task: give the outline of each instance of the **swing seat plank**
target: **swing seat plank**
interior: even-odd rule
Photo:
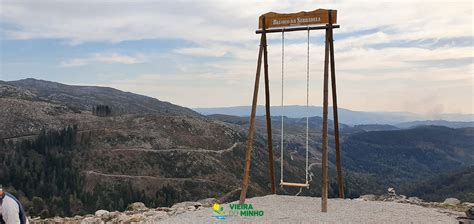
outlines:
[[[297,183],[285,182],[281,182],[280,185],[282,187],[291,187],[302,188],[304,187],[309,188],[309,184],[307,183]]]

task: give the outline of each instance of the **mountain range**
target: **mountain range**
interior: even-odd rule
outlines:
[[[407,112],[375,112],[355,111],[338,107],[339,122],[350,125],[369,124],[386,124],[406,127],[407,122],[422,121],[426,121],[425,124],[436,125],[450,125],[449,122],[454,121],[456,122],[455,126],[465,126],[474,127],[474,114],[444,114],[430,115],[430,116]],[[271,116],[281,116],[281,115],[293,118],[297,118],[318,116],[322,117],[322,107],[318,106],[310,106],[310,107],[295,105],[283,106],[283,110],[280,106],[271,106]],[[198,108],[192,109],[204,115],[221,114],[236,116],[250,116],[251,106],[237,106],[233,107]],[[265,115],[265,106],[258,105],[256,112],[257,116],[261,116]],[[332,107],[329,107],[329,117],[332,118]]]
[[[0,81],[0,165],[0,181],[7,190],[19,196],[30,215],[48,217],[57,215],[66,216],[91,213],[99,209],[122,210],[131,202],[142,201],[149,207],[168,206],[177,202],[225,195],[230,200],[235,200],[240,187],[249,121],[248,117],[225,115],[203,115],[190,109],[149,97],[105,87],[75,86],[40,80],[27,79],[9,82]],[[444,178],[441,174],[449,175],[474,165],[474,129],[469,127],[459,128],[413,124],[410,128],[377,124],[351,125],[340,123],[342,154],[347,197],[355,197],[368,193],[384,193],[388,186],[394,187],[402,192],[431,197],[430,189],[424,188],[431,179]],[[306,118],[284,117],[284,161],[280,160],[280,117],[273,117],[273,144],[276,170],[283,161],[285,179],[296,183],[305,179],[305,142]],[[256,130],[250,181],[249,196],[269,194],[268,153],[266,147],[265,117],[257,116]],[[322,120],[318,115],[310,117],[309,143],[310,189],[302,189],[300,195],[316,196],[320,194],[321,132]],[[335,198],[338,194],[334,171],[334,142],[332,126],[330,121],[330,196]],[[470,200],[466,193],[467,188],[460,185],[462,189],[453,187],[443,191],[443,195],[455,195]],[[299,189],[278,188],[277,194],[297,194]],[[280,180],[280,172],[275,172],[276,180]],[[104,109],[108,113],[97,113]]]

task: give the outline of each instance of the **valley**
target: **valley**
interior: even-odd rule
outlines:
[[[104,87],[74,86],[32,79],[11,82],[0,81],[0,181],[10,191],[18,194],[31,215],[49,217],[57,215],[64,216],[92,213],[98,209],[123,210],[132,202],[141,201],[150,207],[169,206],[177,202],[213,197],[218,198],[240,189],[249,117],[226,115],[203,115],[189,109],[148,97]],[[401,193],[437,200],[426,188],[431,179],[441,181],[448,178],[440,174],[453,174],[474,165],[474,129],[469,127],[453,128],[434,126],[398,127],[386,125],[349,125],[340,123],[342,159],[346,188],[346,196],[353,198],[369,193],[383,194],[389,186],[395,187]],[[285,158],[285,180],[298,182],[304,179],[305,139],[306,118],[285,117]],[[270,189],[266,145],[265,117],[258,115],[251,172],[249,196],[267,195]],[[309,158],[311,178],[310,189],[278,189],[277,194],[320,196],[321,129],[323,120],[319,117],[310,117],[309,146]],[[280,117],[272,117],[275,161],[275,169],[280,168]],[[465,186],[462,190],[448,187],[442,197],[455,196],[470,200],[471,186]],[[337,197],[334,163],[330,162],[330,197]],[[334,146],[332,132],[332,120],[329,133],[330,161],[334,161]],[[93,112],[101,104],[110,109],[110,113],[99,114]],[[235,200],[238,195],[229,195],[228,200]],[[280,179],[278,171],[275,179]]]

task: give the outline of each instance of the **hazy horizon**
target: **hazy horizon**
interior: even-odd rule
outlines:
[[[407,113],[415,115],[434,116],[433,119],[436,119],[437,114],[438,115],[474,115],[474,113],[449,113],[431,114],[427,114],[419,113],[408,111],[397,111],[363,110],[355,110],[350,108],[344,107],[339,106],[338,108],[348,110],[355,112],[359,112],[382,113]],[[170,101],[166,101],[174,104],[192,109],[209,109],[224,108],[247,107],[251,107],[251,104],[245,105],[214,106],[210,107],[191,107],[184,105],[180,105]],[[131,92],[131,93],[137,94],[157,99],[161,101],[165,101],[157,97],[144,94],[140,94],[135,92]],[[93,86],[86,84],[76,84],[60,83],[62,84],[76,86]],[[296,106],[301,107],[306,107],[306,105],[291,104],[283,106],[287,107],[292,107]],[[272,104],[271,107],[277,107],[275,108],[281,107],[281,104]],[[0,80],[1,81],[6,81],[4,82],[15,81],[25,80],[23,79],[13,80]],[[322,107],[322,105],[311,104],[310,107]],[[130,91],[125,90],[113,87],[110,87],[125,92],[130,92]],[[257,104],[257,107],[265,107],[265,104]],[[111,86],[106,86],[96,85],[96,87],[109,87]],[[37,79],[38,80],[46,81],[50,81],[50,80]],[[25,79],[36,79],[30,77]],[[332,105],[330,103],[329,108],[332,108]]]

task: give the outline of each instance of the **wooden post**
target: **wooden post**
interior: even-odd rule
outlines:
[[[333,11],[329,10],[329,24],[330,28],[329,33],[330,58],[331,74],[332,94],[334,126],[335,147],[336,149],[336,165],[338,182],[339,194],[339,198],[345,198],[344,191],[344,185],[342,173],[342,168],[340,154],[339,128],[338,115],[337,103],[336,82],[335,69],[334,50],[333,37],[332,16],[332,12]]]
[[[329,24],[326,29],[325,40],[325,59],[324,64],[323,99],[323,119],[322,142],[322,178],[321,199],[321,212],[327,212],[328,190],[328,73],[329,45],[328,37],[329,35]]]
[[[256,109],[258,97],[258,93],[260,76],[262,55],[264,43],[264,36],[262,35],[261,37],[257,65],[253,97],[251,114],[250,121],[250,125],[247,138],[246,149],[245,161],[244,172],[242,183],[240,198],[240,203],[242,204],[245,202],[247,190],[248,190],[249,177],[251,158],[253,147],[253,142],[255,122]]]
[[[264,50],[263,54],[264,60],[264,68],[265,90],[265,95],[266,115],[267,137],[267,141],[269,161],[269,167],[271,186],[271,190],[272,194],[276,194],[275,180],[274,167],[273,150],[272,139],[272,133],[270,103],[269,81],[268,68],[268,62],[267,43],[265,23],[265,17],[263,17],[263,33],[262,33],[264,45]]]

